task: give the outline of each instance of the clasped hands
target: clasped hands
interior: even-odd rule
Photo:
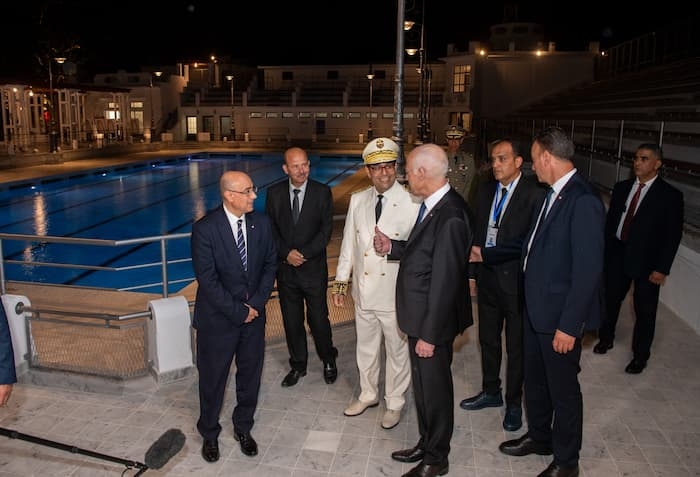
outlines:
[[[291,265],[297,267],[303,264],[306,260],[304,256],[301,252],[296,249],[291,249],[286,258],[286,262]]]

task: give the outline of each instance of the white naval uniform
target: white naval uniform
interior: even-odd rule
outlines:
[[[359,371],[361,392],[358,399],[364,402],[374,402],[378,397],[382,335],[386,349],[385,398],[386,408],[392,410],[401,410],[405,402],[404,394],[410,384],[410,367],[407,337],[398,329],[395,306],[395,291],[399,262],[389,261],[375,252],[373,242],[375,223],[375,207],[378,195],[374,186],[352,194],[350,199],[336,271],[336,280],[348,282],[352,273],[351,293],[355,304],[355,321],[357,337],[356,356]],[[396,240],[406,240],[418,215],[419,202],[400,183],[396,182],[384,194],[382,214],[377,225],[383,233]]]

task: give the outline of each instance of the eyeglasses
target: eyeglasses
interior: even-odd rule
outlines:
[[[253,193],[257,194],[258,190],[258,186],[254,186],[247,188],[242,191],[239,191],[228,189],[231,192],[244,195],[249,195]]]
[[[394,169],[396,164],[395,162],[389,162],[391,163],[373,164],[367,166],[372,172],[387,171]]]

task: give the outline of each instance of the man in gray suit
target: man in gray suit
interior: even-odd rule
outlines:
[[[462,197],[450,185],[447,179],[448,160],[444,149],[434,144],[426,144],[413,149],[407,157],[406,172],[411,192],[422,199],[417,221],[407,240],[392,240],[377,228],[374,240],[375,251],[388,255],[389,260],[400,260],[396,291],[397,317],[400,329],[408,335],[413,390],[417,411],[420,440],[414,448],[392,452],[392,458],[401,462],[421,462],[402,477],[433,477],[447,474],[449,469],[448,457],[454,425],[454,394],[451,368],[454,339],[473,323],[467,273],[468,251],[472,241],[472,232],[467,205]]]

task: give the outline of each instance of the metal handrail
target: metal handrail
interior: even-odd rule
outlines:
[[[0,291],[3,295],[7,292],[5,272],[5,264],[17,264],[24,265],[99,271],[122,271],[153,267],[161,267],[161,281],[157,283],[152,283],[129,287],[131,291],[158,285],[162,285],[162,297],[168,298],[168,287],[170,283],[181,283],[187,281],[194,281],[194,276],[190,279],[181,279],[169,282],[167,269],[168,265],[186,262],[191,262],[191,258],[168,260],[166,244],[171,240],[190,239],[191,232],[117,240],[95,239],[69,237],[23,234],[0,233]],[[5,260],[2,246],[4,240],[25,241],[45,243],[57,243],[79,245],[114,247],[137,244],[160,243],[160,261],[143,263],[135,265],[120,267],[110,267],[52,262],[45,262],[26,260]]]

